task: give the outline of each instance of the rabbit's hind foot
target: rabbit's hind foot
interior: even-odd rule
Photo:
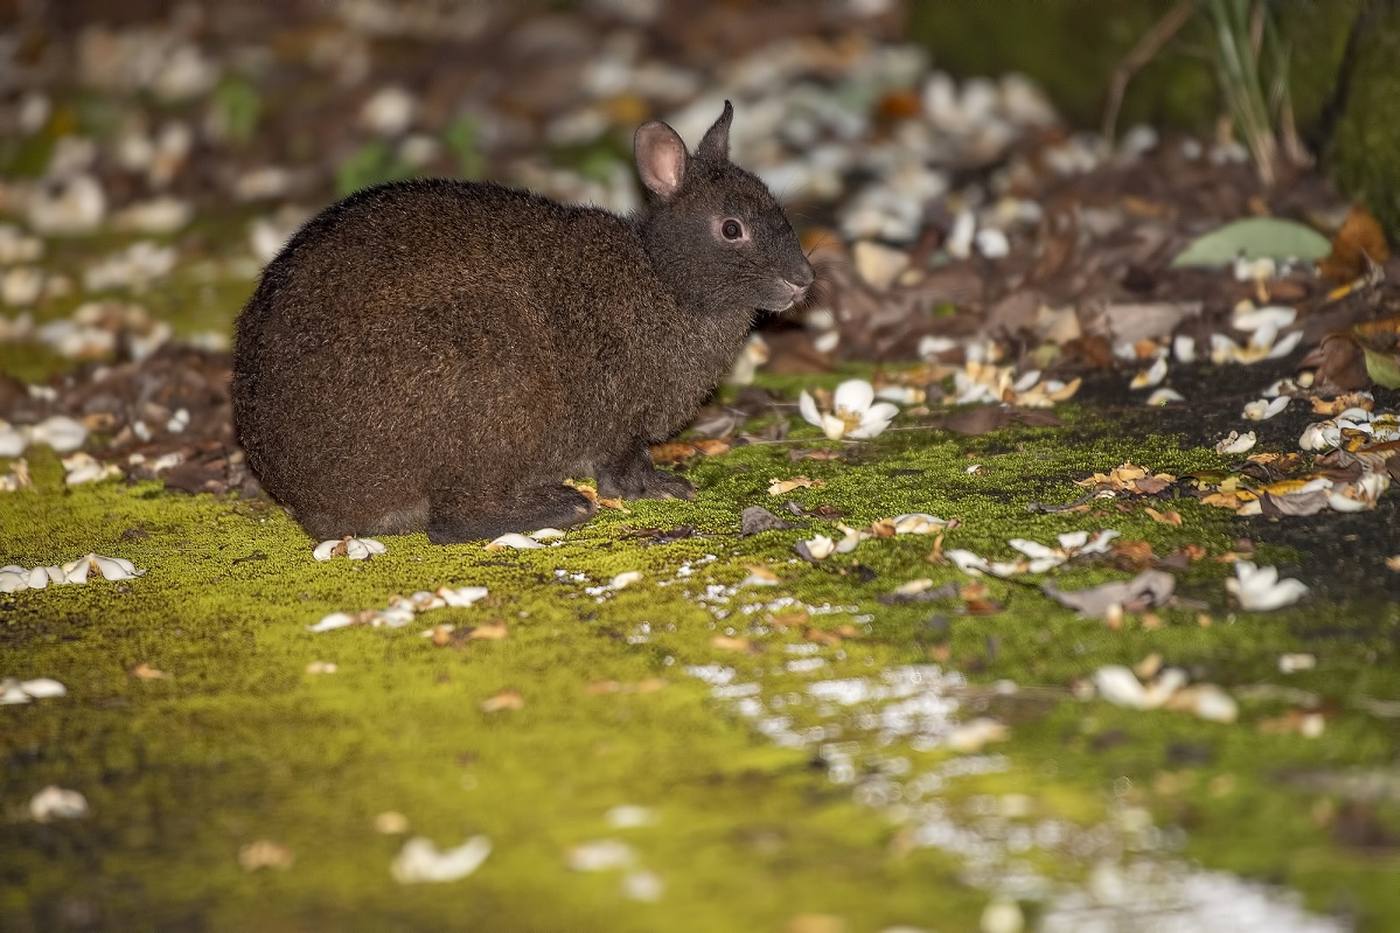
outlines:
[[[489,503],[450,495],[435,498],[430,502],[427,526],[429,540],[438,545],[493,538],[509,532],[527,532],[546,527],[564,528],[584,521],[594,513],[596,507],[589,499],[574,489],[559,484],[522,489],[505,499]]]

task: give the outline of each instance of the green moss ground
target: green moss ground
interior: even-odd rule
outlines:
[[[855,462],[788,462],[785,445],[752,446],[694,464],[695,502],[633,503],[631,515],[607,511],[553,549],[488,552],[479,544],[436,548],[419,535],[385,539],[389,553],[367,562],[313,562],[306,537],[277,507],[112,483],[64,491],[55,459],[35,451],[36,490],[0,497],[0,556],[23,565],[60,562],[90,551],[133,559],[145,577],[0,596],[4,674],[62,680],[69,696],[0,710],[6,845],[0,847],[0,928],[61,929],[88,915],[111,929],[253,928],[780,929],[797,913],[832,913],[860,931],[902,922],[945,931],[972,928],[988,894],[961,885],[952,855],[901,845],[900,829],[829,780],[807,751],[774,747],[682,670],[692,664],[727,663],[771,693],[927,660],[927,619],[938,610],[950,618],[950,663],[979,683],[1005,679],[1050,690],[993,712],[1011,723],[1010,770],[950,784],[950,806],[987,794],[1029,794],[1036,812],[1090,827],[1126,800],[1187,831],[1186,854],[1202,863],[1297,887],[1315,909],[1347,910],[1376,930],[1400,912],[1394,850],[1368,851],[1335,839],[1327,816],[1348,801],[1290,778],[1391,766],[1397,746],[1396,725],[1356,709],[1356,698],[1400,696],[1392,605],[1343,636],[1309,637],[1309,619],[1347,614],[1348,606],[1311,603],[1268,615],[1231,613],[1223,602],[1224,565],[1202,560],[1180,578],[1181,591],[1209,603],[1217,624],[1201,629],[1191,609],[1167,609],[1157,631],[1079,619],[1021,583],[988,584],[1006,611],[986,617],[957,616],[955,604],[886,606],[877,599],[908,579],[962,580],[955,568],[928,564],[929,537],[874,540],[816,567],[792,559],[791,544],[830,523],[740,539],[737,514],[746,504],[781,505],[765,493],[769,479],[804,473],[828,484],[785,498],[840,507],[852,525],[914,509],[962,520],[946,545],[1006,557],[1006,539],[1112,527],[1165,553],[1192,542],[1221,554],[1246,527],[1189,501],[1178,529],[1109,503],[1088,514],[1028,515],[1026,504],[1074,499],[1072,479],[1128,459],[1177,472],[1219,463],[1212,452],[1182,448],[1172,436],[1136,437],[1074,409],[1068,426],[959,439],[931,429],[890,432],[856,452]],[[1320,739],[1259,734],[1256,724],[1285,705],[1246,699],[1240,723],[1220,726],[1174,712],[1140,713],[1072,700],[1067,686],[1105,663],[1134,663],[1152,651],[1225,688],[1280,681],[1323,695],[1332,714]],[[761,561],[778,572],[779,586],[740,591],[736,604],[791,595],[809,604],[853,605],[871,616],[866,637],[819,649],[828,664],[817,674],[789,673],[780,662],[801,635],[756,631],[753,656],[716,649],[711,638],[764,616],[717,622],[694,597],[707,583],[734,585]],[[387,869],[402,840],[373,830],[374,815],[392,809],[444,847],[484,832],[495,850],[475,876],[447,885],[398,886]],[[390,594],[443,585],[487,585],[491,596],[469,609],[438,609],[403,630],[305,631],[326,612],[382,606]],[[572,844],[622,837],[667,887],[655,905],[622,898],[619,873],[576,874],[565,863]],[[85,793],[91,817],[41,826],[23,819],[28,797],[50,782]],[[470,623],[506,620],[508,638],[439,649],[417,633],[437,622]],[[292,868],[246,873],[235,858],[241,845],[266,837],[296,853]],[[609,829],[603,813],[628,802],[655,808],[653,826]],[[645,579],[599,603],[582,589],[633,569]],[[697,537],[651,546],[625,531],[694,525]],[[1315,651],[1319,668],[1285,678],[1276,671],[1279,653]],[[524,709],[486,714],[478,704],[505,688],[521,692]],[[656,692],[595,694],[590,683],[665,681]],[[1066,588],[1124,575],[1100,566],[1061,574]],[[1073,879],[1085,866],[1043,855],[1046,872]],[[1378,825],[1400,832],[1395,799],[1376,804]],[[143,662],[172,676],[140,681],[127,672]],[[314,660],[336,662],[334,675],[304,673]],[[587,574],[588,583],[556,580],[556,569]],[[645,621],[653,633],[644,644],[628,641]],[[916,765],[948,753],[914,753]],[[850,616],[816,617],[831,628]]]

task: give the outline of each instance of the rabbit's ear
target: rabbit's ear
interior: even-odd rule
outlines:
[[[669,198],[679,189],[684,177],[688,161],[685,145],[679,135],[668,125],[659,121],[651,121],[639,127],[634,136],[634,150],[636,162],[641,179],[648,189],[662,198]]]
[[[733,107],[727,99],[721,115],[706,133],[696,151],[697,156],[712,161],[725,161],[728,157],[729,131],[733,116]]]

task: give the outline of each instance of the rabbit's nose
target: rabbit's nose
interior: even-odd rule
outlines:
[[[807,283],[803,284],[799,284],[784,278],[783,283],[789,290],[791,294],[791,302],[795,304],[803,300],[808,290],[810,283],[810,277]]]
[[[802,267],[794,272],[790,277],[784,277],[788,284],[796,289],[806,289],[814,282],[814,271],[809,263],[804,263]]]
[[[783,282],[792,293],[792,299],[794,303],[799,302],[803,299],[814,280],[814,273],[810,265],[805,263],[802,267],[787,276],[783,277]]]

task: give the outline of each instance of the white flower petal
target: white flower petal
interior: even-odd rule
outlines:
[[[1126,667],[1118,665],[1109,665],[1100,668],[1094,672],[1093,679],[1094,685],[1100,697],[1118,706],[1140,709],[1146,708],[1148,702],[1145,689],[1134,673]]]
[[[49,678],[39,678],[21,682],[20,687],[29,697],[36,699],[43,699],[63,696],[67,694],[65,686],[56,680]]]
[[[343,612],[335,612],[325,616],[317,623],[307,628],[309,632],[323,632],[350,626],[354,624],[355,620],[350,614]]]
[[[511,548],[516,549],[536,549],[545,546],[536,540],[520,533],[507,533],[496,538],[485,547],[489,549]]]
[[[1267,611],[1294,604],[1308,591],[1308,587],[1296,579],[1279,579],[1277,567],[1259,567],[1248,561],[1236,561],[1236,578],[1226,580],[1227,591],[1234,595],[1244,609],[1252,611]]]
[[[399,884],[451,882],[466,877],[476,871],[491,853],[491,843],[487,837],[478,835],[469,838],[462,845],[452,849],[441,850],[430,840],[424,837],[414,837],[407,841],[391,865],[391,874]]]
[[[893,419],[899,412],[898,406],[887,401],[873,403],[863,414],[861,420],[862,426],[875,421],[883,421],[887,422]]]
[[[59,453],[69,453],[81,447],[87,436],[86,428],[80,423],[66,416],[56,415],[48,418],[31,428],[31,442],[37,444],[47,444]]]
[[[613,577],[608,586],[613,590],[621,590],[641,580],[643,575],[640,571],[633,570],[620,573]]]
[[[891,423],[889,419],[877,419],[873,420],[863,420],[859,427],[848,432],[847,436],[853,439],[867,439],[881,434]]]
[[[86,816],[89,810],[85,797],[80,792],[51,785],[38,792],[31,800],[29,806],[30,817],[37,822],[48,822],[55,819],[71,819]]]
[[[1304,335],[1300,329],[1289,333],[1272,346],[1268,354],[1268,359],[1278,359],[1288,355],[1298,346]]]
[[[867,380],[853,379],[841,383],[837,388],[834,395],[833,404],[838,413],[843,411],[855,414],[863,414],[870,408],[874,400],[874,388]]]
[[[1173,340],[1173,354],[1178,362],[1186,364],[1196,361],[1196,340],[1188,335],[1177,335]]]
[[[444,600],[449,607],[468,607],[488,595],[488,587],[468,587],[453,589],[444,587],[437,590],[436,594]]]
[[[1169,403],[1183,401],[1186,399],[1180,393],[1173,389],[1169,388],[1158,388],[1148,397],[1145,404],[1151,407],[1162,407]]]
[[[1135,389],[1146,388],[1159,385],[1167,375],[1168,369],[1168,364],[1166,356],[1159,356],[1149,368],[1138,373],[1131,381],[1130,388]]]
[[[1012,548],[1034,559],[1059,558],[1054,550],[1041,543],[1025,539],[1011,539],[1008,543]]]
[[[970,575],[978,575],[989,570],[989,566],[986,560],[980,556],[970,551],[961,549],[945,550],[945,556],[957,566],[959,570]]]
[[[1223,455],[1239,455],[1247,452],[1255,446],[1257,439],[1255,432],[1251,431],[1241,434],[1232,430],[1228,435],[1215,445],[1216,451]]]
[[[1297,312],[1294,308],[1283,306],[1268,306],[1256,309],[1242,306],[1234,311],[1231,325],[1238,330],[1248,332],[1255,332],[1264,327],[1271,326],[1275,333],[1296,321]]]
[[[817,408],[813,396],[803,389],[799,397],[799,410],[804,420],[810,424],[819,427],[823,426],[822,418]]]
[[[1089,540],[1087,531],[1077,531],[1059,534],[1057,539],[1062,549],[1068,550],[1083,547]]]
[[[29,588],[27,571],[18,572],[8,571],[0,571],[0,593],[12,593]]]
[[[1117,530],[1105,529],[1096,533],[1091,540],[1079,548],[1080,554],[1100,554],[1107,553],[1109,549],[1109,542],[1121,535]]]

